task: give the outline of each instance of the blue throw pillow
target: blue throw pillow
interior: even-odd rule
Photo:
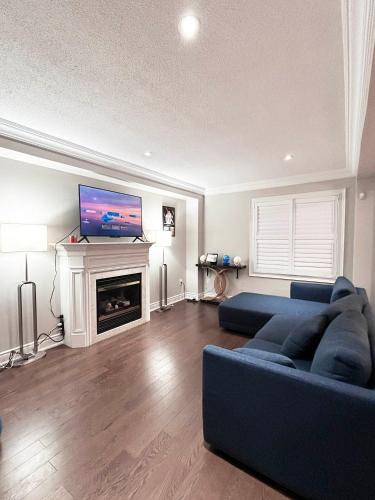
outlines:
[[[361,312],[364,305],[364,301],[362,296],[358,295],[352,294],[337,300],[325,308],[321,313],[322,315],[326,315],[329,323],[335,319],[338,315],[348,310],[353,310]]]
[[[238,348],[233,350],[235,351],[248,356],[267,361],[292,368],[296,368],[292,360],[285,356],[280,354],[261,350],[257,349],[247,348]]]
[[[341,276],[336,279],[336,280],[335,284],[334,284],[330,301],[330,303],[332,303],[338,300],[351,294],[356,294],[356,290],[354,286],[351,281],[346,278],[342,276]]]
[[[281,352],[282,354],[291,358],[312,359],[327,326],[328,322],[327,316],[323,315],[318,315],[306,319],[305,321],[297,325],[289,334],[282,345]]]
[[[360,386],[366,387],[372,372],[372,365],[367,322],[364,316],[358,311],[349,310],[339,315],[328,327],[316,351],[311,367],[311,372],[333,379]]]

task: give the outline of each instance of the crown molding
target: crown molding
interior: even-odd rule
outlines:
[[[26,144],[45,150],[60,154],[96,165],[102,166],[114,171],[128,174],[145,180],[152,181],[171,187],[180,189],[197,194],[204,194],[204,188],[177,179],[114,157],[95,151],[85,147],[18,124],[4,119],[0,117],[0,137]]]
[[[278,187],[283,187],[295,185],[335,180],[344,178],[353,177],[353,174],[347,169],[335,169],[337,170],[324,171],[285,177],[274,179],[262,180],[253,182],[238,184],[228,185],[220,187],[210,188],[206,189],[204,194],[207,196],[229,193],[252,191],[275,188]]]
[[[375,0],[341,0],[343,39],[345,98],[345,123],[347,168],[351,170],[353,175],[357,175],[362,137],[367,107],[375,39]]]
[[[183,193],[176,189],[173,190],[169,187],[158,187],[141,181],[137,182],[130,180],[124,180],[121,174],[109,172],[106,174],[96,172],[95,169],[88,169],[44,158],[41,156],[36,156],[18,151],[14,149],[10,149],[1,146],[1,139],[0,142],[0,159],[4,158],[20,162],[47,168],[61,172],[86,178],[99,180],[105,182],[157,194],[175,199],[196,199],[192,193]]]
[[[0,136],[21,143],[30,145],[37,148],[56,153],[92,164],[108,168],[111,172],[119,172],[131,175],[138,178],[159,183],[163,185],[180,189],[193,193],[207,196],[228,193],[251,191],[265,189],[324,181],[350,177],[354,175],[350,169],[339,169],[328,171],[271,179],[204,189],[204,188],[181,181],[133,164],[89,149],[63,140],[0,118]]]

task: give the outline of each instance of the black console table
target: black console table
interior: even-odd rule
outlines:
[[[227,265],[205,264],[196,264],[197,267],[202,270],[206,269],[207,275],[208,276],[210,271],[215,273],[214,288],[216,293],[216,297],[201,299],[202,302],[207,302],[209,303],[218,304],[226,299],[225,291],[227,286],[227,282],[226,275],[229,272],[236,272],[236,277],[238,280],[239,271],[246,268],[246,265],[234,266],[236,265]]]

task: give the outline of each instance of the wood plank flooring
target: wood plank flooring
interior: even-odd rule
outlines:
[[[236,464],[208,450],[203,444],[201,414],[201,349],[209,343],[231,348],[243,345],[244,337],[219,330],[216,309],[213,305],[179,302],[172,310],[162,314],[152,313],[151,322],[89,348],[74,350],[61,346],[48,351],[46,358],[37,363],[21,368],[16,368],[0,373],[0,413],[4,421],[0,452],[0,499],[46,499],[55,500],[118,499],[151,500],[178,499],[276,500],[287,497]]]

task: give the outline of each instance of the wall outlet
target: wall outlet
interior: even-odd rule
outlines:
[[[60,331],[63,337],[65,336],[65,331],[64,320],[64,316],[61,314],[59,317],[59,322],[61,326],[60,327]]]

